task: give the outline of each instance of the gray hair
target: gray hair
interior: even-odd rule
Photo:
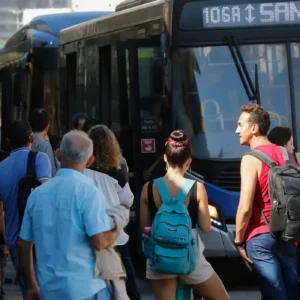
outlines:
[[[82,131],[74,130],[64,135],[62,140],[60,148],[61,154],[61,161],[70,163],[79,164],[85,164],[92,155],[93,153],[93,145],[92,141],[87,134]]]

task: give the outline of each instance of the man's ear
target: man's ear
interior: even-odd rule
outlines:
[[[61,153],[60,149],[58,149],[55,151],[57,159],[61,162]]]
[[[32,133],[31,136],[30,135],[29,140],[30,144],[33,144],[34,142],[34,136]]]
[[[50,126],[50,125],[49,123],[45,129],[46,132],[48,133]]]
[[[90,167],[93,163],[95,159],[94,155],[93,157],[92,155],[88,160],[86,164],[86,168]]]

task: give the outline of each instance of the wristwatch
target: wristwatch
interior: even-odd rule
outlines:
[[[239,242],[235,241],[234,243],[235,247],[245,247],[246,243],[244,242]]]

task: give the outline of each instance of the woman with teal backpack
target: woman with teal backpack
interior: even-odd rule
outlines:
[[[203,255],[204,247],[197,232],[199,229],[205,233],[210,232],[210,218],[206,191],[203,184],[185,178],[184,176],[192,161],[191,156],[191,146],[185,132],[181,130],[173,131],[165,144],[165,153],[164,158],[167,169],[165,176],[145,184],[142,191],[140,203],[140,223],[143,233],[144,254],[147,258],[147,268],[146,277],[151,280],[156,300],[173,300],[178,299],[178,289],[176,294],[178,282],[192,288],[196,296],[212,300],[227,300],[229,297],[221,281]]]

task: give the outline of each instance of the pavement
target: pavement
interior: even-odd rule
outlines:
[[[250,290],[246,288],[242,289],[244,290],[229,290],[230,299],[233,300],[255,300],[260,299],[260,294],[258,290]],[[22,298],[21,294],[17,285],[11,284],[8,284],[4,285],[4,290],[6,294],[3,298],[0,295],[0,300],[22,300]],[[139,289],[142,295],[142,300],[155,300],[155,299],[151,290],[149,283],[143,280],[138,280],[138,283]]]
[[[255,300],[260,299],[260,294],[255,281],[252,274],[246,270],[244,266],[237,261],[232,261],[218,260],[211,262],[217,273],[218,273],[226,287],[229,293],[231,300]],[[12,283],[8,284],[4,284],[3,288],[6,294],[3,298],[0,295],[0,300],[22,300],[22,298],[18,285]],[[142,300],[155,300],[152,292],[151,287],[148,281],[143,279],[138,279],[139,290],[142,296]],[[10,260],[7,266],[5,272],[6,281],[14,282],[13,281],[15,277],[15,273],[12,265]],[[141,277],[141,274],[138,275]]]
[[[0,299],[3,300],[21,300],[23,299],[19,289],[18,286],[19,285],[11,284],[6,284],[3,286],[3,290],[4,290],[6,295],[3,297],[4,296],[0,296]]]

